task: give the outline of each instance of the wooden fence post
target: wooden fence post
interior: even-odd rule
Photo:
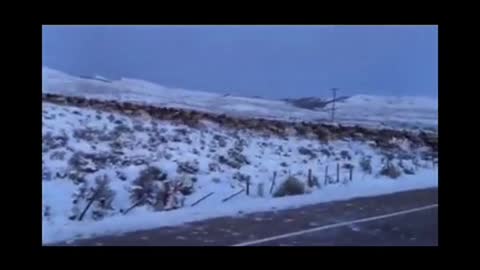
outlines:
[[[351,166],[349,169],[349,180],[352,181],[353,177],[353,169]]]
[[[270,194],[274,193],[273,192],[274,187],[275,185],[276,175],[276,171],[274,171],[273,175],[272,184],[270,190]]]
[[[312,173],[311,169],[308,169],[308,185],[309,187],[313,187],[312,174]]]
[[[340,179],[340,166],[338,162],[337,165],[337,178],[336,183],[339,183]]]
[[[259,183],[257,186],[257,196],[262,197],[264,197],[264,183],[262,182],[263,183]]]
[[[249,196],[250,184],[250,179],[247,179],[246,186],[246,192],[247,196]]]
[[[324,186],[327,186],[328,182],[328,164],[325,169],[324,184]]]

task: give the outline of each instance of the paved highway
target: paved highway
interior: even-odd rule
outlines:
[[[437,188],[427,189],[403,192],[380,196],[319,204],[292,209],[258,213],[239,216],[218,218],[191,223],[182,226],[161,228],[116,235],[80,240],[69,243],[61,243],[57,245],[76,246],[434,246],[438,245],[438,192]]]

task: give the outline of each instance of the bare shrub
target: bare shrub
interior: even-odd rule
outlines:
[[[51,216],[51,207],[47,205],[43,205],[42,212],[42,216],[47,220],[49,220]]]
[[[114,199],[115,193],[110,187],[110,180],[107,175],[97,176],[95,180],[96,185],[95,189],[96,193],[95,201],[93,205],[92,216],[93,220],[99,220],[110,214],[114,209],[112,203]]]
[[[360,167],[364,173],[371,174],[372,172],[371,158],[369,157],[364,157],[366,156],[362,157],[359,163]]]
[[[349,152],[346,150],[342,150],[340,153],[340,155],[342,159],[351,160],[351,156]]]
[[[159,181],[155,181],[153,177],[146,176],[141,174],[138,178],[133,181],[133,185],[130,190],[130,199],[134,205],[135,204],[139,206],[144,205],[149,205],[157,209],[163,207],[163,200],[166,195],[166,189],[163,183]],[[158,207],[158,203],[161,203],[160,207]]]
[[[279,187],[274,193],[273,196],[275,197],[279,197],[297,195],[304,194],[305,192],[305,185],[298,179],[292,176],[289,176]]]
[[[393,162],[388,161],[378,174],[385,176],[386,176],[390,178],[395,179],[401,176],[401,172],[399,168],[396,166],[395,166]]]
[[[311,150],[303,146],[298,148],[298,152],[303,155],[307,155],[310,156],[311,159],[317,158],[317,155]]]
[[[66,152],[64,151],[55,151],[50,155],[50,159],[53,160],[58,160],[63,161],[65,157]]]
[[[89,203],[92,209],[89,216],[94,220],[98,220],[102,219],[106,216],[112,214],[114,210],[112,203],[116,194],[110,187],[110,181],[107,175],[102,175],[95,178],[95,184],[93,187],[89,185],[87,181],[80,183],[78,189],[73,195],[73,205],[71,219],[76,220],[80,219],[83,213],[88,214],[87,210],[89,209]]]
[[[66,146],[68,141],[68,137],[65,135],[58,135],[54,136],[51,132],[47,132],[46,134],[42,136],[42,152],[46,152],[50,150],[55,149]]]
[[[412,165],[407,163],[402,160],[401,159],[398,163],[398,166],[402,169],[403,173],[407,174],[408,175],[414,175],[415,173],[415,169]]]
[[[194,174],[198,173],[199,169],[199,162],[196,160],[192,161],[188,161],[179,163],[177,167],[177,173],[183,173]]]

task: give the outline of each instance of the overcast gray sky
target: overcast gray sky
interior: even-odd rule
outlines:
[[[77,75],[100,75],[116,79],[122,77],[145,79],[167,86],[249,96],[256,95],[272,98],[331,95],[329,89],[333,87],[340,88],[340,94],[347,95],[353,94],[438,96],[438,26],[43,26],[43,65]]]

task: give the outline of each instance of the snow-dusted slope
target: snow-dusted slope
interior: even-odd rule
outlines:
[[[394,127],[427,127],[436,129],[438,122],[438,100],[426,97],[411,97],[405,96],[401,97],[357,95],[351,97],[344,102],[336,104],[338,109],[337,116],[344,122],[350,122],[369,123],[374,124],[375,122],[382,123],[387,126]]]
[[[406,140],[397,143],[404,152],[403,160],[395,159],[392,163],[399,164],[411,172],[402,172],[399,178],[394,180],[378,174],[385,166],[383,150],[372,148],[367,142],[339,141],[324,143],[317,140],[294,137],[283,138],[247,131],[226,129],[212,124],[198,129],[140,117],[134,118],[110,112],[44,103],[42,119],[43,155],[43,240],[45,244],[93,234],[106,234],[178,224],[189,221],[225,215],[234,215],[240,210],[244,212],[265,211],[271,207],[288,208],[311,203],[388,193],[437,185],[437,173],[431,161],[419,159],[421,149],[413,149]],[[125,214],[122,214],[136,202],[130,195],[140,187],[134,182],[146,168],[156,167],[165,175],[154,180],[160,191],[168,183],[183,183],[190,188],[186,194],[174,193],[178,201],[170,201],[159,208],[181,207],[172,211],[163,211],[147,205],[139,206]],[[306,190],[307,194],[296,197],[274,198],[270,192],[274,172],[276,172],[276,184],[273,189],[274,193],[289,175],[295,176],[306,185],[308,168],[321,185]],[[80,212],[84,209],[90,196],[82,193],[96,187],[96,179],[108,178],[111,196],[105,196],[106,206],[97,201],[85,215],[82,221],[78,220]],[[225,198],[245,188],[247,179],[250,179],[250,195],[242,194],[226,202],[221,202]],[[362,170],[361,160],[370,159],[372,173]],[[196,200],[212,192],[211,196],[200,204],[191,206]],[[347,181],[349,175],[348,164],[353,166],[353,181]],[[337,163],[341,167],[339,182],[335,183]],[[328,165],[329,169],[329,184],[325,186],[325,169]]]
[[[104,107],[76,107],[75,103],[59,105],[45,99],[43,103],[42,122],[42,162],[43,240],[45,244],[75,238],[175,225],[190,221],[245,212],[266,211],[272,208],[288,208],[312,203],[389,193],[438,185],[438,175],[434,160],[437,153],[423,144],[410,143],[408,137],[390,138],[387,144],[368,141],[370,137],[361,135],[365,140],[354,141],[351,136],[335,141],[291,134],[280,137],[274,133],[261,133],[256,129],[232,129],[203,120],[201,126],[189,127],[151,117],[147,114],[127,114]],[[106,100],[131,101],[161,106],[186,108],[249,117],[261,117],[288,120],[292,117],[305,121],[329,117],[327,112],[304,110],[282,101],[226,96],[212,93],[168,88],[141,80],[125,79],[109,82],[102,77],[80,78],[44,67],[42,87],[44,92]],[[379,121],[401,124],[410,124],[416,120],[422,125],[436,125],[437,103],[427,98],[406,98],[355,96],[338,105],[338,115],[342,123],[357,123],[378,125]],[[290,175],[305,188],[302,195],[281,197],[275,196]],[[248,181],[250,194],[243,193],[225,202],[225,198],[246,188]],[[308,169],[320,185],[308,187]],[[194,202],[209,194],[208,198],[195,206]],[[93,197],[95,201],[87,211],[88,200]],[[352,168],[352,181],[348,180],[350,167]],[[137,192],[150,195],[138,197]],[[385,177],[396,173],[397,178]],[[336,172],[337,165],[339,169],[338,182]],[[138,202],[144,203],[132,208]]]
[[[372,104],[376,104],[376,106],[392,107],[396,108],[411,109],[438,109],[438,101],[435,99],[427,97],[420,97],[404,96],[400,97],[384,96],[357,95],[356,95],[348,98],[348,105],[353,106],[367,106]]]
[[[123,78],[117,81],[107,82],[77,77],[44,67],[42,73],[43,77],[42,84],[42,92],[54,93],[66,95],[83,96],[99,99],[110,99],[148,103],[154,105],[169,107],[185,108],[244,117],[256,117],[295,121],[324,121],[330,119],[329,107],[319,111],[308,110],[296,107],[284,101],[245,97],[227,96],[221,94],[164,87],[147,81]],[[385,126],[406,128],[415,127],[423,127],[436,128],[438,119],[438,99],[423,97],[388,97],[357,95],[337,104],[336,119],[343,124],[360,124],[372,126]]]

